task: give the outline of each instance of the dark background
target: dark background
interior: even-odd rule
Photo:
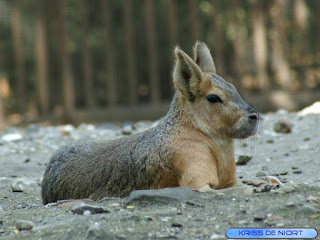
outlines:
[[[2,126],[24,122],[41,121],[78,123],[84,121],[115,121],[147,119],[157,119],[165,113],[173,93],[171,74],[173,65],[173,49],[176,44],[191,55],[194,42],[198,39],[205,41],[211,50],[215,61],[218,73],[236,85],[242,95],[262,112],[272,111],[282,108],[292,111],[300,109],[320,99],[320,1],[308,0],[147,0],[0,0],[0,121]]]

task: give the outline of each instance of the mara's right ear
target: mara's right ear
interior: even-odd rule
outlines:
[[[209,49],[205,43],[200,41],[197,41],[194,46],[194,60],[201,69],[203,72],[207,72],[216,73],[216,68],[211,54]]]
[[[178,90],[190,101],[194,101],[196,96],[200,95],[200,89],[199,85],[203,77],[203,73],[199,66],[183,51],[178,47],[176,47],[175,50],[176,62],[173,74],[173,79],[175,87]]]

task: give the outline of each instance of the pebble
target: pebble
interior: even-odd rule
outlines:
[[[238,158],[237,162],[236,160],[236,165],[246,165],[252,158],[252,156],[248,155],[240,155]]]
[[[218,240],[223,239],[224,239],[227,237],[224,235],[213,233],[210,238],[210,240],[216,239],[220,239]]]
[[[244,220],[241,220],[237,223],[240,225],[244,225],[250,223],[248,221],[243,219]]]
[[[18,220],[15,225],[17,229],[22,230],[31,230],[33,228],[33,224],[34,225],[32,221]]]
[[[267,176],[266,173],[262,172],[257,172],[256,175],[256,177],[262,177]]]
[[[267,192],[271,191],[272,187],[273,189],[272,185],[268,184],[265,184],[261,186],[261,192]]]
[[[266,219],[267,215],[266,217],[266,214],[262,213],[259,213],[254,216],[254,221],[261,221],[265,219]]]
[[[83,212],[90,211],[91,214],[108,213],[112,212],[111,211],[109,208],[101,206],[84,203],[79,203],[81,204],[74,205],[71,210],[73,214],[79,214],[81,215],[85,213]],[[87,212],[86,214],[88,214]]]
[[[122,134],[127,135],[131,135],[133,131],[133,126],[128,124],[127,124],[123,126],[122,129]]]
[[[1,138],[2,141],[9,142],[18,141],[23,139],[23,135],[19,133],[10,133],[3,135]]]
[[[262,185],[263,184],[265,184],[265,180],[259,179],[255,179],[251,181],[251,185],[255,187],[258,187]]]
[[[275,123],[274,127],[274,131],[278,133],[291,133],[292,129],[292,124],[290,122],[281,120],[276,123]]]
[[[20,181],[18,181],[14,183],[10,186],[12,187],[12,192],[23,192],[25,188],[23,183]]]
[[[269,226],[275,225],[280,223],[280,224],[279,228],[281,225],[282,224],[284,223],[282,222],[284,218],[281,216],[277,215],[273,215],[269,217],[264,220],[264,223],[268,225]]]
[[[92,214],[91,211],[87,210],[86,209],[83,213],[84,216],[87,216]]]
[[[296,170],[291,171],[295,174],[301,174],[302,172],[302,171],[298,169]]]

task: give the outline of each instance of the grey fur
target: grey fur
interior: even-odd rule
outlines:
[[[52,156],[45,172],[42,184],[42,196],[44,204],[63,199],[69,199],[90,198],[97,200],[107,196],[124,197],[128,195],[132,190],[141,189],[147,189],[151,186],[156,186],[160,181],[161,172],[173,170],[171,165],[172,153],[169,148],[170,144],[170,137],[176,129],[177,116],[173,114],[176,105],[174,100],[168,113],[159,123],[157,126],[142,133],[111,141],[105,141],[83,140],[62,148]],[[179,176],[177,176],[176,183],[172,187],[179,186],[178,182]]]

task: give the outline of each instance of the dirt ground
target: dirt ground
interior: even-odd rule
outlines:
[[[67,203],[44,206],[41,201],[40,191],[41,181],[46,165],[52,153],[58,148],[75,140],[88,137],[110,139],[121,137],[123,128],[116,124],[103,124],[97,125],[83,124],[76,128],[70,125],[62,126],[51,126],[31,125],[25,128],[10,128],[0,134],[0,239],[125,239],[225,239],[225,228],[234,227],[314,227],[320,227],[320,104],[319,102],[297,113],[289,113],[283,110],[265,115],[258,136],[236,142],[236,161],[240,158],[249,160],[246,164],[237,166],[237,175],[240,182],[253,189],[253,193],[238,190],[210,193],[194,193],[188,201],[156,197],[130,202],[126,199],[107,198],[99,202],[90,202],[95,206],[107,207],[108,213],[91,214],[87,211],[83,214],[76,214],[71,211],[72,207]],[[138,122],[133,125],[133,133],[141,131],[157,123],[145,122]],[[274,128],[279,122],[283,122],[279,129],[290,133],[277,133]],[[273,183],[266,184],[266,176],[276,177]],[[22,221],[32,221],[24,226]],[[22,228],[32,230],[18,230]]]

